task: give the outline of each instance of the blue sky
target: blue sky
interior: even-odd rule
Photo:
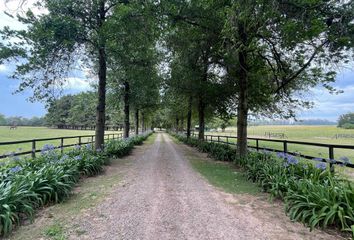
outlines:
[[[314,88],[308,93],[309,99],[313,100],[315,104],[314,108],[298,112],[298,118],[307,119],[320,118],[336,121],[339,115],[352,111],[354,111],[354,64],[350,68],[339,71],[336,83],[333,85],[337,88],[341,89],[345,92],[338,95],[332,95],[322,88]],[[46,112],[45,108],[43,103],[31,103],[26,100],[33,93],[30,91],[13,95],[12,93],[16,90],[19,84],[19,80],[9,79],[8,76],[12,71],[14,67],[13,65],[0,65],[0,113],[10,116],[22,116],[26,117],[39,116],[43,116]],[[68,83],[65,88],[65,92],[70,93],[76,93],[90,89],[89,84],[89,80],[82,74],[75,74],[74,76],[68,79]],[[9,17],[4,12],[5,10],[9,12],[13,9],[16,9],[16,6],[4,6],[4,1],[0,1],[0,28],[7,26],[19,29],[24,27],[22,25]]]
[[[15,68],[14,63],[9,63],[0,65],[0,113],[9,116],[21,116],[25,117],[40,116],[44,116],[46,112],[45,105],[46,104],[38,102],[34,103],[28,101],[28,99],[32,94],[31,90],[17,94],[13,94],[18,87],[20,82],[20,80],[8,78]],[[90,82],[94,81],[94,79],[87,79],[86,76],[87,70],[83,69],[82,71],[74,71],[67,79],[67,83],[64,89],[64,93],[77,93],[82,91],[86,91],[90,89]],[[4,11],[12,14],[16,13],[16,9],[18,8],[16,1],[13,1],[6,5],[5,6],[4,1],[0,1],[0,30],[5,26],[9,26],[15,29],[24,29],[24,26],[4,13]],[[28,0],[29,4],[34,0]],[[36,13],[36,9],[31,9]]]

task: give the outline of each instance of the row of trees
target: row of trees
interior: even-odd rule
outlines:
[[[210,0],[206,1],[194,0],[173,1],[167,0],[64,0],[37,0],[35,4],[45,12],[36,14],[29,10],[17,18],[27,26],[26,30],[17,31],[7,28],[1,31],[3,42],[0,53],[0,60],[19,59],[14,77],[22,79],[19,91],[29,88],[34,90],[34,100],[53,100],[53,88],[64,84],[68,75],[79,66],[85,65],[93,70],[98,79],[96,87],[96,147],[101,148],[106,118],[106,105],[124,112],[125,137],[129,136],[130,122],[130,112],[134,112],[135,125],[139,125],[140,115],[143,121],[149,117],[153,125],[179,129],[186,128],[189,137],[193,120],[197,121],[200,139],[204,139],[204,131],[207,120],[217,117],[226,122],[237,115],[237,152],[240,157],[244,157],[247,151],[247,126],[250,115],[288,118],[295,117],[295,109],[311,107],[311,100],[305,96],[308,89],[320,85],[332,92],[337,92],[331,85],[335,79],[335,67],[348,62],[353,53],[354,23],[354,2],[342,0],[282,1],[256,0]]]
[[[125,137],[129,137],[130,121],[130,113],[133,109],[135,113],[135,125],[139,126],[139,114],[144,122],[148,118],[151,110],[159,104],[158,52],[156,46],[159,33],[158,19],[155,15],[157,6],[155,1],[151,0],[142,1],[126,0],[93,0],[77,1],[38,0],[22,15],[20,11],[16,18],[26,26],[26,30],[19,31],[5,28],[1,31],[3,42],[1,46],[0,61],[11,60],[17,61],[17,68],[12,77],[22,80],[18,90],[33,89],[34,93],[32,100],[39,100],[47,102],[52,102],[57,99],[56,90],[65,84],[67,78],[78,68],[84,67],[91,69],[93,74],[97,76],[97,83],[95,87],[97,92],[95,101],[90,98],[84,100],[95,103],[96,148],[101,148],[104,140],[104,132],[106,121],[106,107],[108,100],[112,108],[119,108],[122,104],[124,109]],[[84,116],[75,116],[74,121],[87,117],[86,121],[91,121],[92,117]],[[11,0],[19,2],[19,6],[25,7],[28,1],[22,0]],[[89,108],[89,106],[74,103],[77,108]],[[38,8],[37,14],[30,9]],[[65,97],[62,101],[67,101],[71,97]]]
[[[45,119],[42,117],[36,117],[28,118],[16,116],[14,117],[6,117],[5,115],[1,114],[0,115],[0,126],[12,126],[16,125],[17,126],[44,126],[45,124]]]
[[[165,100],[170,111],[170,117],[176,119],[176,126],[181,119],[186,118],[189,124],[191,117],[190,111],[198,112],[199,126],[199,138],[203,140],[204,134],[205,118],[214,115],[226,117],[231,114],[237,114],[237,156],[244,157],[247,150],[247,126],[250,115],[287,118],[294,117],[296,109],[311,107],[311,102],[306,93],[311,87],[322,86],[333,92],[337,92],[331,85],[335,80],[335,71],[339,65],[347,63],[352,58],[354,39],[354,1],[324,1],[320,0],[308,1],[266,1],[262,0],[252,1],[241,0],[235,1],[225,0],[211,1],[183,1],[177,2],[165,1],[164,10],[169,21],[168,27],[164,29],[164,41],[171,54],[169,61],[171,71],[166,79]],[[189,135],[190,123],[186,129]]]

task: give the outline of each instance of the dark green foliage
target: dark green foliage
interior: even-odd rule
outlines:
[[[354,113],[346,113],[348,114],[344,114],[339,117],[338,123],[338,127],[346,129],[354,129]]]
[[[351,229],[354,224],[354,191],[350,184],[347,180],[340,179],[337,175],[331,174],[329,170],[321,170],[316,168],[313,164],[307,163],[299,163],[291,165],[287,165],[288,160],[279,159],[270,153],[253,153],[248,153],[247,162],[238,163],[244,167],[247,178],[255,182],[259,183],[264,191],[270,193],[272,197],[283,199],[286,205],[286,211],[290,218],[295,221],[300,221],[309,226],[311,230],[316,227],[323,227],[334,226],[339,228],[343,231],[354,231]]]
[[[233,161],[234,158],[235,160],[236,154],[235,150],[231,147],[227,145],[210,142],[201,141],[197,139],[193,138],[187,138],[186,136],[182,135],[173,134],[174,137],[190,146],[198,148],[199,151],[203,152],[208,153],[209,156],[217,160],[222,161]]]
[[[103,172],[103,166],[107,164],[110,157],[121,157],[128,154],[132,149],[134,145],[141,144],[151,133],[137,136],[128,139],[109,141],[106,145],[104,151],[93,151],[91,145],[79,146],[66,154],[61,154],[54,149],[55,146],[45,145],[40,156],[35,159],[25,160],[14,160],[4,166],[0,167],[0,236],[5,235],[11,232],[15,226],[20,224],[21,219],[26,218],[32,220],[35,210],[40,207],[50,204],[61,202],[70,196],[72,189],[79,180],[81,176],[93,176]]]
[[[134,145],[139,145],[143,143],[143,141],[147,139],[147,137],[151,135],[151,133],[147,133],[149,134],[146,134],[135,136],[121,140],[114,140],[108,141],[106,145],[105,146],[105,152],[110,156],[121,157],[126,155],[130,153],[130,152],[133,148]]]
[[[196,147],[201,151],[206,152],[216,160],[233,161],[238,165],[244,169],[244,173],[248,180],[259,184],[263,191],[269,193],[272,198],[278,198],[283,200],[286,205],[285,209],[290,218],[295,221],[300,221],[309,226],[311,230],[316,227],[336,227],[344,231],[348,231],[354,233],[354,190],[350,182],[339,177],[328,170],[322,170],[307,162],[305,163],[299,161],[296,157],[281,153],[276,155],[270,152],[259,152],[249,151],[247,157],[240,159],[236,158],[235,149],[217,143],[203,142],[193,138],[187,139],[186,136],[173,134],[179,140],[191,146]]]

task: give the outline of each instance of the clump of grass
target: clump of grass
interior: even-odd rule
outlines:
[[[66,240],[67,238],[65,234],[64,229],[60,224],[57,223],[50,226],[46,229],[45,228],[44,235],[47,237],[52,240]]]

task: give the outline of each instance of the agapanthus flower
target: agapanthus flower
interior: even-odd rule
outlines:
[[[64,161],[68,159],[69,157],[69,156],[65,154],[66,155],[64,155],[59,159],[62,161]]]
[[[298,162],[298,159],[293,156],[288,156],[287,159],[288,164],[290,165],[294,165],[298,164],[299,160]]]
[[[316,166],[315,166],[317,169],[326,170],[327,166],[327,164],[323,162],[316,164]]]
[[[55,146],[50,144],[46,144],[42,147],[41,152],[42,155],[47,153],[48,152],[49,152],[55,149]]]
[[[322,162],[323,160],[323,158],[315,157],[317,158],[313,158],[312,160]]]
[[[342,157],[340,157],[340,159],[343,163],[348,164],[346,163],[350,163],[350,161],[348,157],[344,156]]]
[[[82,158],[82,156],[78,155],[79,156],[75,156],[74,159],[77,160],[81,160]]]
[[[81,149],[81,146],[79,145],[75,145],[75,149],[78,149],[76,150]]]
[[[86,149],[90,150],[92,148],[91,144],[86,144],[85,147],[86,145]]]
[[[329,160],[325,160],[328,162],[334,164],[336,163],[336,160],[334,159],[327,159]]]
[[[10,172],[15,173],[16,173],[22,170],[22,167],[18,166],[14,166],[16,167],[10,168]]]
[[[15,156],[11,159],[16,162],[16,161],[20,161],[20,157],[19,156]]]
[[[277,152],[276,156],[277,154],[277,157],[282,158],[286,158],[287,154],[286,156],[286,153],[282,152]]]

